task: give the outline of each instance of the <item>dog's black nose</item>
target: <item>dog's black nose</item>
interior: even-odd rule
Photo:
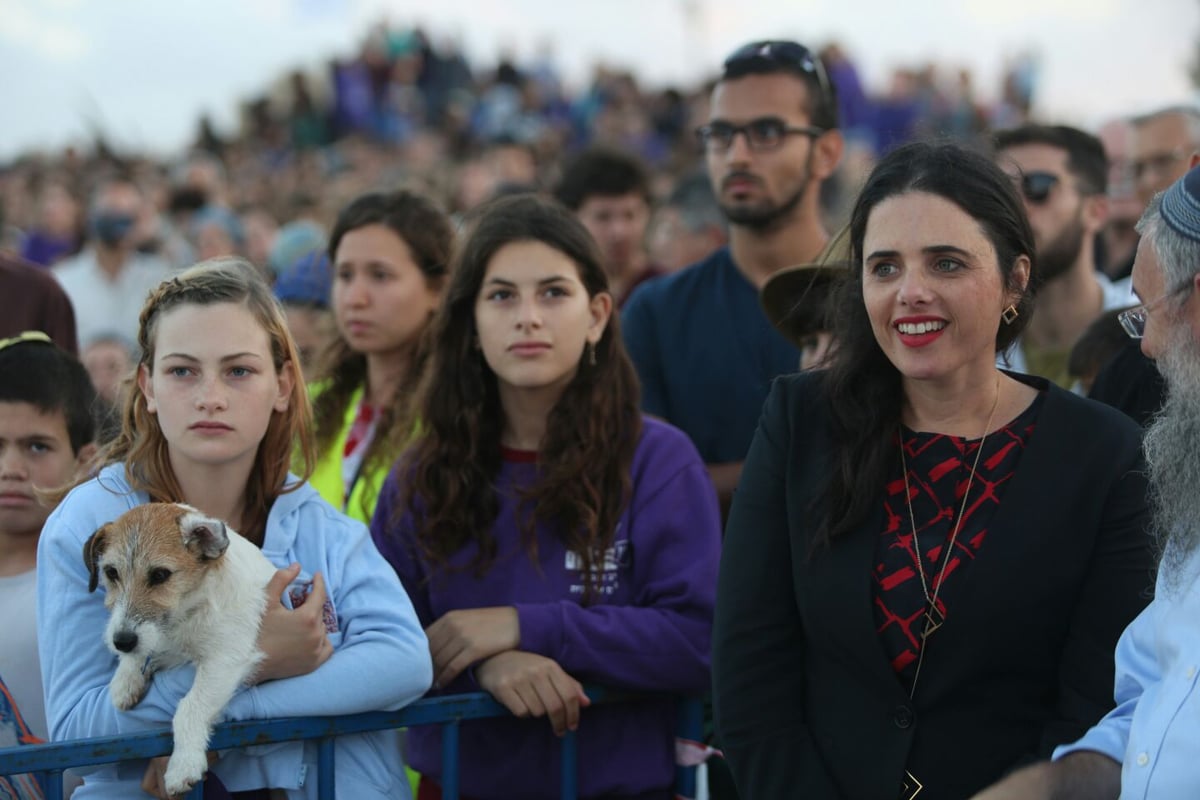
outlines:
[[[138,643],[138,637],[136,633],[125,631],[119,631],[113,637],[113,644],[115,648],[121,652],[126,653],[132,652],[136,647]]]

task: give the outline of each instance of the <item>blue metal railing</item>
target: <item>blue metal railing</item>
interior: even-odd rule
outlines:
[[[443,761],[442,794],[444,800],[459,800],[458,729],[463,720],[510,716],[510,712],[485,692],[423,699],[397,711],[325,717],[293,718],[225,723],[216,727],[209,744],[210,751],[287,741],[316,740],[318,744],[318,798],[333,800],[335,781],[334,754],[336,736],[433,724],[441,724]],[[0,748],[0,776],[22,773],[38,773],[48,800],[62,800],[62,770],[167,755],[173,747],[170,729],[157,732],[76,740],[47,744]],[[562,800],[577,800],[577,745],[574,733],[568,732],[562,739]],[[701,739],[703,708],[699,699],[679,699],[679,737],[696,741]],[[587,693],[593,704],[643,701],[656,696],[595,687],[587,687]],[[696,767],[678,767],[676,771],[676,795],[685,798],[695,797]],[[189,794],[189,800],[200,800],[203,788],[198,784]]]

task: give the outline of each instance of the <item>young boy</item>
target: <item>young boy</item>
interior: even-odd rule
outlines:
[[[94,391],[84,366],[73,356],[60,349],[42,332],[27,332],[15,337],[0,340],[0,609],[4,609],[4,624],[0,626],[0,747],[33,742],[48,737],[36,637],[36,551],[42,527],[52,509],[40,503],[35,490],[57,487],[69,482],[94,454]],[[0,796],[39,797],[37,786],[26,776],[0,777]]]

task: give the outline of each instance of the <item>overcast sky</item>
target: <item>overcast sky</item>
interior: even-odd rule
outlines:
[[[754,38],[793,38],[815,45],[837,38],[857,62],[869,89],[882,90],[893,67],[930,61],[973,70],[982,99],[994,99],[1005,63],[1020,52],[1036,52],[1040,65],[1037,109],[1041,118],[1092,127],[1110,117],[1197,99],[1185,74],[1200,32],[1200,0],[420,0],[0,0],[0,158],[84,139],[92,125],[101,125],[119,145],[175,153],[191,138],[198,115],[206,110],[224,127],[233,126],[238,101],[262,90],[273,78],[294,67],[315,67],[330,57],[354,52],[368,24],[385,16],[397,23],[420,23],[434,38],[457,37],[475,65],[491,65],[502,48],[525,58],[550,41],[565,76],[579,84],[597,59],[634,69],[650,85],[698,81],[738,44]]]

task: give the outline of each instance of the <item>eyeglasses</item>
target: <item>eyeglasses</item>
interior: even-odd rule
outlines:
[[[1150,302],[1124,311],[1117,315],[1118,320],[1126,334],[1133,339],[1139,339],[1143,338],[1150,311],[1167,299],[1191,287],[1194,284],[1190,281],[1181,285]]]
[[[1131,162],[1131,169],[1134,179],[1139,179],[1148,172],[1152,172],[1156,174],[1162,174],[1173,164],[1188,156],[1191,152],[1189,148],[1178,147],[1171,150],[1150,154],[1143,158]]]
[[[740,133],[745,135],[747,144],[751,150],[762,151],[772,150],[780,147],[789,135],[803,135],[813,137],[818,137],[825,133],[824,129],[813,126],[789,126],[784,120],[777,117],[762,117],[751,121],[743,125],[737,125],[723,121],[716,121],[696,128],[696,135],[701,145],[712,152],[722,152],[731,147],[735,137]]]
[[[1039,171],[1032,171],[1021,174],[1019,184],[1020,190],[1026,200],[1036,205],[1041,205],[1047,201],[1053,188],[1060,180],[1059,176],[1052,173]]]
[[[822,95],[823,104],[833,105],[833,90],[826,71],[821,59],[806,47],[796,42],[783,40],[764,40],[749,43],[739,48],[725,59],[723,66],[726,74],[752,70],[756,66],[768,65],[781,67],[805,74],[814,75]]]

